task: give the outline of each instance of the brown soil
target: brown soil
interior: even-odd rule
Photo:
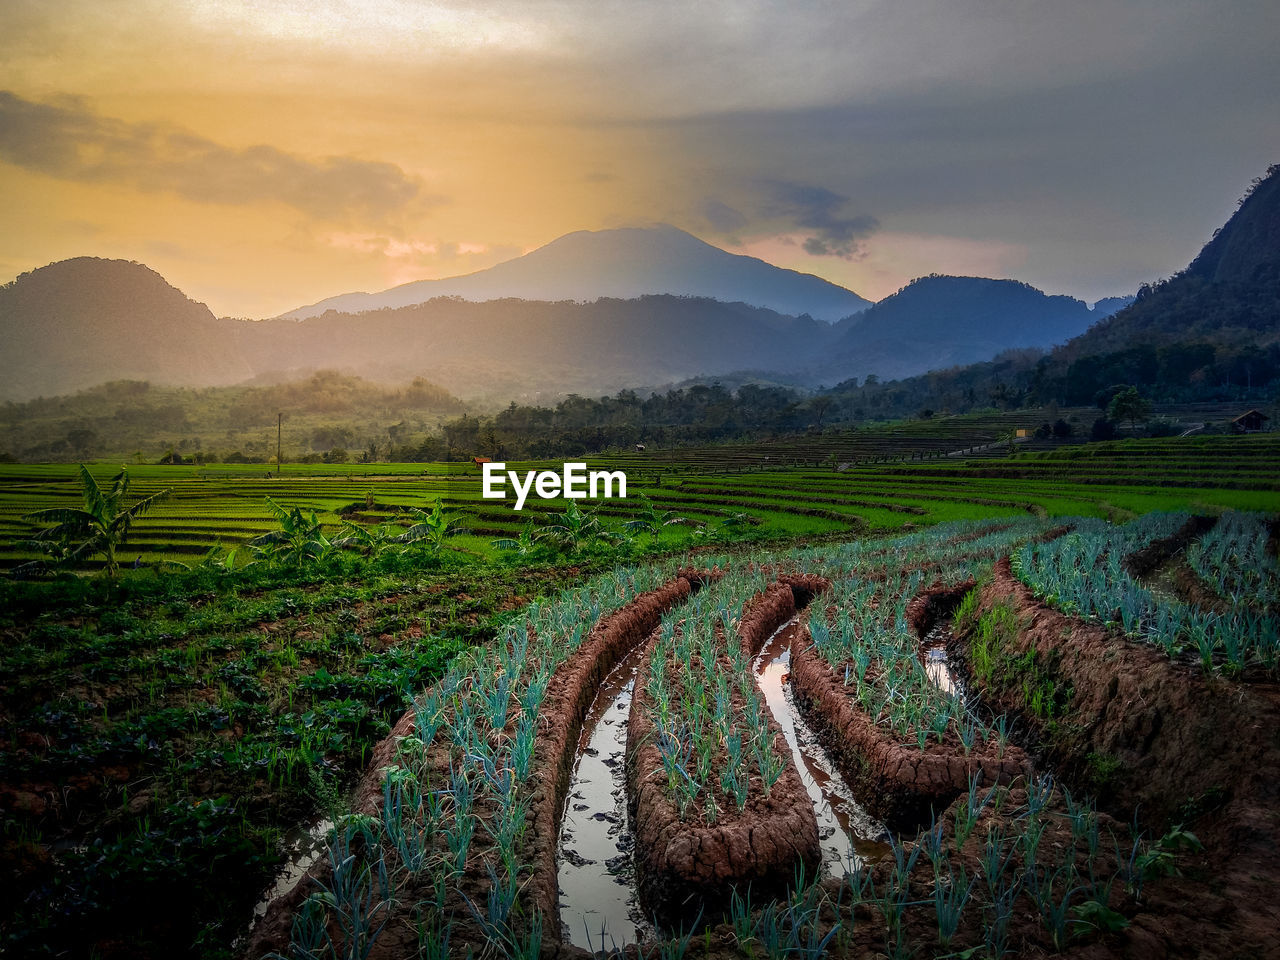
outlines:
[[[1187,603],[1215,613],[1227,613],[1233,609],[1233,605],[1208,586],[1205,582],[1189,565],[1185,559],[1179,558],[1174,561],[1169,573],[1169,580],[1179,599]]]
[[[526,848],[534,873],[528,889],[531,901],[548,921],[544,928],[544,939],[560,940],[556,857],[565,802],[583,721],[604,678],[637,644],[643,642],[656,628],[663,614],[683,601],[712,575],[683,570],[680,579],[643,595],[610,616],[604,617],[574,654],[555,672],[544,701],[530,786],[531,803]]]
[[[1125,558],[1124,565],[1127,571],[1133,576],[1140,579],[1150,575],[1174,556],[1182,551],[1192,542],[1205,534],[1217,521],[1215,517],[1207,516],[1193,516],[1177,531],[1168,537],[1153,541]]]
[[[955,745],[933,741],[922,752],[916,743],[902,744],[889,730],[876,724],[852,697],[842,679],[814,648],[807,628],[798,635],[791,652],[791,683],[796,702],[859,802],[873,815],[895,830],[911,830],[928,823],[966,789],[974,773],[980,773],[982,784],[1007,782],[1029,770],[1029,760],[1020,748],[1009,745],[1000,756],[996,743],[987,743],[967,756]]]
[[[794,765],[788,761],[783,774],[765,797],[762,784],[753,777],[747,806],[739,811],[733,804],[722,805],[712,826],[699,819],[682,822],[678,807],[668,793],[660,753],[654,743],[648,692],[637,682],[628,723],[627,778],[629,804],[634,825],[638,890],[643,908],[667,928],[685,928],[700,915],[706,920],[720,916],[728,907],[733,890],[747,890],[758,903],[783,895],[802,866],[807,876],[815,876],[821,862],[817,824],[811,801]],[[746,604],[738,629],[739,639],[748,652],[758,651],[768,637],[796,614],[796,593],[790,584],[775,583]],[[790,753],[781,730],[770,716],[767,723],[776,751],[786,758]]]
[[[1174,663],[1156,649],[1130,641],[1097,625],[1069,617],[1040,602],[1013,574],[1006,558],[996,565],[994,580],[982,589],[982,610],[1002,604],[1015,611],[1021,626],[1010,642],[1013,655],[1031,655],[1072,691],[1064,716],[1049,724],[1029,712],[1015,681],[982,691],[985,697],[1020,715],[1043,738],[1048,760],[1069,783],[1097,789],[1100,806],[1127,820],[1134,810],[1155,836],[1177,822],[1194,831],[1206,847],[1205,855],[1191,860],[1183,878],[1164,883],[1161,895],[1126,933],[1124,955],[1222,957],[1279,956],[1275,935],[1280,926],[1280,687],[1273,683],[1240,684]]]
[[[560,945],[555,859],[560,819],[582,721],[599,684],[613,664],[650,633],[664,613],[717,574],[682,569],[671,583],[641,595],[597,623],[575,653],[555,671],[542,708],[536,758],[528,788],[531,798],[527,831],[520,857],[534,867],[528,888],[529,905],[543,913],[546,955],[586,956],[571,945]],[[256,960],[271,950],[287,954],[294,913],[332,872],[327,858],[321,857],[291,890],[272,901],[239,955],[247,960]],[[416,713],[411,708],[400,719],[387,737],[374,748],[366,773],[353,793],[351,812],[375,816],[381,809],[384,769],[397,762],[400,740],[415,733]],[[402,910],[387,924],[369,957],[384,960],[416,955],[419,939],[409,910]],[[483,905],[489,881],[479,830],[463,875],[450,897],[456,918],[468,916],[463,894]],[[437,742],[427,756],[433,782],[448,782],[450,745]],[[486,944],[463,922],[455,932],[453,947],[475,946],[477,955]],[[396,893],[402,901],[411,905],[417,898],[414,890],[406,887]],[[477,800],[476,814],[483,819],[490,812]]]
[[[908,602],[905,613],[911,629],[922,639],[939,623],[950,617],[968,592],[974,588],[976,581],[969,580],[955,585],[944,585],[939,581],[920,592]]]

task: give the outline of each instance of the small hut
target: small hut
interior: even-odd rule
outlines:
[[[1260,432],[1266,429],[1265,425],[1270,418],[1256,409],[1252,409],[1231,421],[1231,428],[1234,433],[1253,433]]]

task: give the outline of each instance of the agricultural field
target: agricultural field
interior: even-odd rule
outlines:
[[[1275,924],[1278,728],[1280,441],[1267,435],[1122,441],[990,457],[814,456],[821,467],[626,457],[588,459],[629,473],[628,497],[585,510],[566,500],[512,504],[481,499],[479,469],[458,464],[264,467],[130,467],[130,500],[172,491],[133,524],[112,578],[94,562],[36,571],[33,511],[80,505],[84,488],[75,466],[0,465],[0,563],[22,575],[0,582],[4,884],[0,944],[15,956],[226,957],[585,956],[632,944],[651,957],[1157,955],[1193,944],[1205,957],[1266,953]],[[89,473],[104,490],[119,466],[98,464]]]
[[[658,509],[695,522],[663,529],[658,539],[664,549],[695,545],[709,537],[740,539],[747,531],[726,529],[725,522],[742,527],[749,516],[753,539],[876,533],[956,519],[1032,513],[1124,519],[1154,509],[1280,511],[1280,441],[1273,435],[1131,440],[1031,451],[996,459],[889,460],[836,467],[771,467],[757,446],[750,465],[706,454],[693,463],[668,459],[666,455],[586,458],[590,467],[627,472],[629,500],[599,501],[599,519],[616,527],[637,518],[637,497],[642,494]],[[148,568],[167,562],[195,565],[215,546],[221,553],[277,527],[267,499],[286,507],[314,511],[326,531],[339,535],[344,517],[366,524],[392,521],[406,508],[430,509],[437,497],[459,517],[461,532],[450,546],[492,558],[494,539],[516,538],[529,520],[538,528],[565,512],[567,500],[530,500],[519,514],[513,511],[514,500],[482,500],[480,469],[470,464],[364,464],[360,465],[287,465],[278,478],[267,466],[129,466],[136,496],[173,492],[134,525],[126,560]],[[36,555],[20,545],[36,528],[22,518],[37,509],[78,504],[80,492],[76,465],[0,465],[0,569],[13,568]],[[559,469],[559,462],[508,463],[511,470]],[[91,472],[103,482],[119,471],[119,464],[93,464]]]

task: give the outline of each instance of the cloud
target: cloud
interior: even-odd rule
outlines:
[[[442,201],[427,194],[422,183],[393,164],[339,156],[311,159],[265,144],[239,149],[227,147],[173,125],[133,123],[94,114],[80,98],[65,98],[52,104],[29,101],[7,91],[0,91],[0,160],[60,179],[80,182],[124,184],[148,192],[169,192],[199,202],[241,206],[276,200],[314,218],[330,221],[382,222],[409,210],[419,211]]]
[[[744,228],[748,222],[747,217],[738,210],[716,199],[708,199],[703,206],[703,214],[707,222],[716,230],[722,233],[731,234],[736,233]]]
[[[850,203],[850,198],[823,187],[781,180],[766,180],[763,184],[768,195],[761,211],[766,218],[786,220],[791,226],[807,233],[803,243],[804,250],[812,256],[830,256],[853,259],[862,255],[860,242],[880,227],[879,220],[868,214],[849,214],[846,210]]]

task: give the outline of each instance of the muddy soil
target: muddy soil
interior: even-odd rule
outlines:
[[[922,752],[916,743],[902,744],[889,730],[876,724],[850,695],[850,690],[814,646],[806,627],[792,646],[792,687],[796,700],[843,777],[870,814],[896,830],[912,830],[927,824],[969,786],[970,778],[977,772],[983,784],[1006,783],[1030,770],[1029,757],[1018,747],[1010,744],[1002,751],[993,741],[966,755],[955,745],[933,741]]]
[[[627,652],[651,633],[665,611],[683,601],[711,575],[681,570],[676,580],[646,593],[599,621],[573,655],[556,670],[541,708],[538,744],[527,794],[531,796],[527,832],[520,856],[533,867],[525,893],[531,907],[546,917],[558,916],[556,852],[560,819],[582,723],[602,679]],[[294,912],[332,873],[327,857],[321,857],[292,889],[271,902],[240,955],[257,960],[269,951],[287,953]],[[381,804],[384,769],[396,762],[400,740],[415,733],[416,713],[409,709],[373,752],[365,775],[354,793],[351,812],[376,816]],[[467,917],[466,897],[483,904],[489,885],[488,860],[478,844],[473,844],[460,882],[450,894],[454,917]],[[408,910],[391,919],[368,956],[373,960],[387,960],[417,954],[418,934]],[[438,741],[428,753],[426,762],[433,782],[448,782],[451,746]],[[464,951],[469,943],[479,953],[486,943],[464,924],[455,934],[453,947]],[[551,951],[559,949],[560,924],[552,922],[544,927],[544,941]],[[397,891],[402,901],[411,904],[418,898],[411,888]],[[477,800],[475,813],[482,821],[493,813]]]
[[[1046,722],[1027,709],[1017,676],[981,692],[986,700],[1017,714],[1040,735],[1047,763],[1075,788],[1095,791],[1101,807],[1126,820],[1134,814],[1154,837],[1178,823],[1193,831],[1206,846],[1203,854],[1189,858],[1181,876],[1161,885],[1161,894],[1125,933],[1126,947],[1117,955],[1212,957],[1279,956],[1275,932],[1280,929],[1280,686],[1272,682],[1240,684],[1171,661],[1156,649],[1122,638],[1099,625],[1071,618],[1040,602],[1012,573],[1007,558],[996,565],[994,580],[981,591],[982,610],[1001,605],[1015,611],[1020,627],[1008,641],[1014,657],[1033,659],[1045,673],[1072,690],[1065,715]]]
[[[638,889],[646,914],[655,916],[662,928],[685,929],[699,917],[716,918],[727,910],[733,889],[750,889],[754,900],[761,902],[783,895],[800,868],[811,878],[819,874],[821,857],[815,811],[794,763],[789,763],[766,797],[759,781],[753,781],[747,806],[740,811],[730,804],[720,810],[715,823],[709,825],[695,813],[685,822],[668,791],[660,754],[653,740],[653,726],[649,719],[650,699],[641,685],[637,686],[629,719],[627,767],[628,791],[635,833]],[[771,634],[795,615],[795,593],[790,585],[775,584],[746,605],[737,631],[745,649],[757,653]],[[780,726],[770,717],[768,724],[776,752],[789,759],[790,751]],[[650,640],[650,652],[657,641],[656,635]]]
[[[644,660],[645,647],[639,643],[606,678],[587,714],[577,746],[577,758],[561,823],[558,868],[562,938],[588,949],[639,942],[652,930],[640,911],[635,889],[634,839],[628,824],[625,773],[626,726],[637,673]]]
[[[752,664],[757,684],[771,713],[781,728],[791,750],[792,759],[814,806],[822,851],[824,876],[840,881],[848,872],[883,859],[890,854],[888,830],[870,816],[855,799],[794,702],[789,683],[791,646],[800,629],[799,618],[793,618],[777,630],[766,642]]]
[[[1208,532],[1218,522],[1214,516],[1193,516],[1177,531],[1168,537],[1153,541],[1141,549],[1125,557],[1123,564],[1126,570],[1135,578],[1141,579],[1150,575],[1176,555],[1182,553],[1188,545]]]

